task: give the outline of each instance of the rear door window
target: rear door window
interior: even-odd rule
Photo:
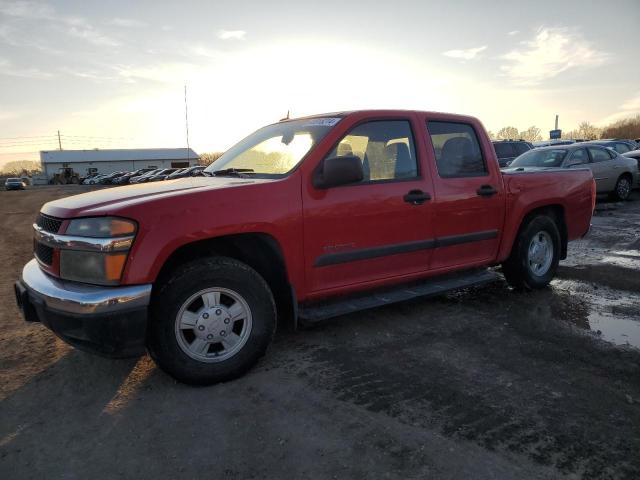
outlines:
[[[452,178],[486,176],[488,172],[485,160],[483,156],[475,130],[470,124],[464,123],[433,121],[427,121],[427,128],[430,136],[434,151],[438,173],[441,178]]]
[[[596,163],[606,161],[612,160],[612,157],[608,151],[604,148],[598,147],[588,147],[589,153],[593,162]]]
[[[587,152],[584,148],[582,148],[575,150],[571,155],[570,160],[574,161],[575,160],[580,160],[580,163],[584,164],[588,164],[589,162],[589,158]]]
[[[619,153],[625,153],[631,150],[631,149],[627,144],[620,142],[618,142],[613,145],[614,150]]]
[[[513,144],[507,143],[494,143],[494,148],[496,152],[497,157],[502,159],[503,158],[511,158],[517,156],[516,150],[514,148]]]
[[[514,144],[515,150],[516,148],[517,155],[520,155],[530,150],[530,147],[525,143],[516,143],[518,144]]]

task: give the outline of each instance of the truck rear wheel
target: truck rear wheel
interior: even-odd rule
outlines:
[[[273,295],[263,278],[254,270],[247,265],[234,259],[225,257],[212,257],[187,264],[177,269],[154,295],[148,329],[147,344],[150,355],[162,369],[181,382],[192,384],[208,385],[237,378],[251,368],[265,352],[273,337],[276,325],[276,310]]]
[[[521,229],[515,242],[510,256],[503,265],[503,272],[507,281],[511,286],[522,289],[539,289],[548,285],[555,275],[558,265],[561,246],[561,237],[556,224],[553,219],[545,215],[540,215],[533,218]]]

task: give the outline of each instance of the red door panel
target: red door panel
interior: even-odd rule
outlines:
[[[501,174],[492,148],[481,125],[472,119],[465,118],[458,122],[452,121],[450,116],[441,120],[436,116],[423,118],[427,128],[427,156],[433,167],[434,198],[433,209],[434,231],[438,245],[431,258],[431,268],[435,270],[469,266],[490,262],[496,258],[505,215],[505,200]]]
[[[433,189],[424,162],[424,143],[415,141],[422,131],[414,114],[401,113],[378,119],[353,115],[341,125],[342,130],[330,147],[314,164],[307,166],[303,188],[304,235],[305,249],[305,273],[308,292],[313,293],[351,285],[364,284],[427,271],[433,249],[433,206],[430,200],[417,205],[404,197],[415,189],[432,196]],[[369,176],[359,184],[323,189],[315,188],[312,183],[313,172],[327,155],[340,155],[340,152],[361,158]],[[378,128],[379,132],[364,140],[361,126],[378,122],[402,123],[413,139],[413,170],[401,158],[401,151],[408,155],[412,145],[404,148],[396,138],[386,142],[372,136],[384,134],[388,126]],[[387,168],[387,163],[377,164],[373,162],[388,151],[395,151],[393,175],[409,171],[408,178],[379,179],[374,176],[376,168]],[[350,143],[344,141],[349,137],[355,139]]]

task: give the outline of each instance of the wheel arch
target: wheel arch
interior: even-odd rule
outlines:
[[[522,217],[519,224],[518,229],[510,244],[509,252],[512,251],[523,229],[531,220],[537,216],[544,215],[551,217],[557,226],[559,231],[561,240],[560,259],[563,260],[567,258],[568,234],[565,210],[564,206],[560,204],[550,204],[548,205],[540,206],[533,208],[525,213]]]
[[[182,264],[208,256],[216,255],[230,257],[247,264],[263,277],[271,289],[276,303],[279,324],[295,329],[297,325],[297,302],[294,289],[290,282],[285,259],[282,249],[278,241],[271,235],[264,233],[242,233],[204,239],[181,245],[168,256],[159,271],[154,286],[162,284],[175,269]]]

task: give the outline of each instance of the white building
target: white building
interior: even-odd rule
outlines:
[[[108,149],[40,151],[40,157],[43,173],[49,179],[62,168],[71,168],[82,177],[95,173],[105,174],[120,171],[133,171],[143,168],[179,168],[197,165],[198,156],[192,149],[180,148],[158,149]]]

